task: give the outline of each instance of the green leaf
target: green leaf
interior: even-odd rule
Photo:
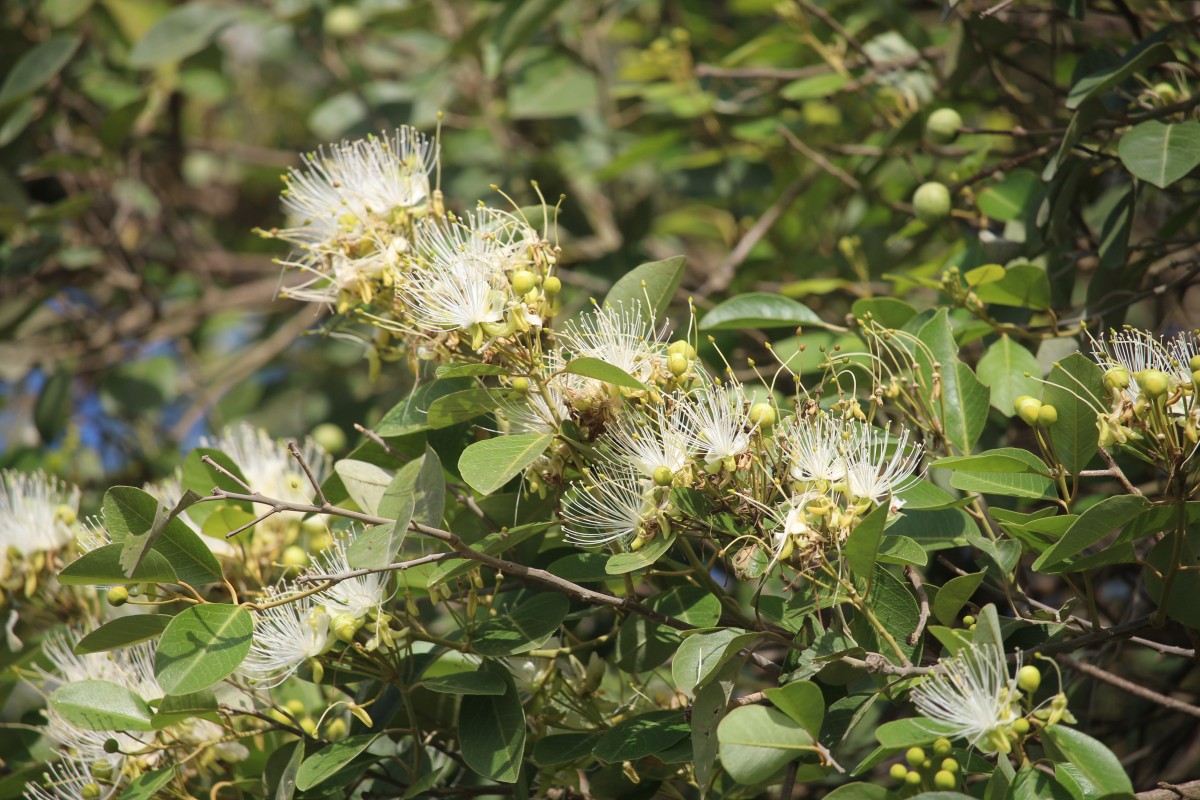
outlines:
[[[723,666],[757,638],[757,634],[734,628],[727,628],[714,631],[695,633],[684,639],[673,660],[671,670],[674,683],[681,692],[692,694]]]
[[[1112,532],[1130,523],[1151,507],[1149,501],[1142,495],[1118,495],[1105,498],[1082,513],[1071,525],[1057,542],[1039,556],[1031,567],[1037,572],[1057,572],[1066,560],[1102,540]]]
[[[898,299],[888,297],[861,298],[853,302],[851,309],[853,314],[856,318],[863,319],[868,315],[877,323],[887,328],[901,329],[916,316],[916,311],[910,304]]]
[[[245,483],[246,479],[238,465],[224,452],[210,448],[196,448],[189,452],[184,462],[182,474],[182,485],[185,490],[189,489],[201,495],[209,495],[214,487],[239,494],[245,492],[245,487],[202,460],[207,457]]]
[[[504,435],[473,443],[462,452],[458,464],[459,471],[464,481],[481,494],[487,495],[500,488],[540,457],[555,438],[552,434],[529,433]]]
[[[468,390],[474,392],[480,391],[478,387],[472,388],[473,381],[458,378],[433,381],[417,386],[408,396],[389,410],[375,427],[374,432],[382,437],[395,437],[415,433],[430,429],[428,410],[432,404],[442,397],[458,392]],[[489,409],[482,409],[480,414]]]
[[[907,640],[916,630],[919,617],[919,608],[906,583],[881,566],[876,565],[872,592],[866,600],[874,615],[912,663],[917,663],[920,644],[910,645]],[[896,657],[891,647],[862,614],[856,614],[852,622],[853,635],[858,643],[870,651],[882,653],[890,659],[895,661]]]
[[[69,722],[82,728],[95,731],[153,731],[151,710],[146,701],[128,689],[114,683],[98,680],[85,680],[66,684],[56,689],[49,699],[49,706]]]
[[[422,681],[419,686],[438,693],[460,695],[503,695],[506,689],[506,685],[500,676],[492,672],[480,671],[455,673]]]
[[[1083,791],[1085,800],[1096,800],[1103,798],[1131,797],[1133,793],[1131,782],[1116,756],[1105,745],[1081,732],[1063,725],[1055,725],[1042,730],[1041,738],[1052,758],[1068,761],[1071,768],[1067,771]]]
[[[495,696],[473,695],[464,696],[460,704],[457,730],[462,756],[468,767],[484,777],[504,783],[515,783],[519,776],[526,738],[526,720],[519,693],[507,669],[500,662],[486,661],[479,669],[497,675],[505,684],[504,694]]]
[[[976,372],[980,381],[991,390],[990,401],[993,408],[1008,416],[1013,415],[1015,399],[1022,395],[1039,396],[1042,385],[1037,379],[1042,373],[1034,355],[1023,346],[1014,342],[1007,334],[1003,335],[989,347],[976,366]]]
[[[232,674],[245,658],[251,647],[254,625],[251,614],[243,608],[229,604],[205,604],[188,608],[173,618],[162,635],[155,656],[155,674],[164,691],[169,694],[187,694],[205,689]]]
[[[767,689],[764,693],[773,705],[803,727],[814,740],[819,737],[825,713],[825,702],[820,686],[809,681],[795,681],[780,687]]]
[[[440,527],[445,513],[446,487],[445,475],[440,458],[434,449],[427,444],[424,455],[420,460],[420,468],[412,489],[413,501],[412,520],[431,527]]]
[[[178,579],[166,558],[156,552],[150,552],[131,576],[127,576],[121,565],[122,544],[109,544],[84,554],[63,569],[58,580],[65,585],[129,585],[143,583],[176,583]]]
[[[116,537],[123,537],[121,565],[131,575],[135,566],[146,558],[151,550],[159,552],[170,562],[178,580],[195,586],[222,581],[221,568],[211,550],[178,516],[192,502],[199,498],[193,493],[186,493],[170,512],[146,492],[135,487],[119,486],[107,490],[103,503],[104,526]]]
[[[906,748],[931,742],[947,734],[954,735],[955,726],[925,717],[916,717],[891,721],[879,726],[875,732],[876,739],[883,746],[890,749]]]
[[[958,614],[982,583],[987,573],[981,572],[957,576],[946,582],[939,590],[933,600],[932,610],[936,618],[945,626],[952,627],[957,620]]]
[[[1049,468],[1040,458],[1026,450],[1018,448],[997,448],[978,455],[952,456],[938,459],[930,464],[930,468],[947,469],[972,472],[1011,473],[1049,473]]]
[[[1043,184],[1041,178],[1032,172],[1018,169],[1006,174],[1003,180],[980,191],[976,200],[979,209],[990,218],[1005,222],[1023,218],[1033,202],[1041,192]]]
[[[875,568],[876,558],[889,510],[888,504],[884,503],[874,509],[853,528],[843,547],[843,552],[852,575],[866,582],[868,592]]]
[[[440,525],[444,507],[445,485],[440,463],[436,455],[427,445],[425,455],[406,464],[396,472],[377,501],[377,513],[381,516],[394,519],[394,523],[378,525],[366,529],[354,538],[347,550],[348,561],[353,568],[381,568],[393,562],[407,535],[410,523],[416,514],[418,500],[422,506],[421,514],[427,519],[436,518],[435,522],[425,524]]]
[[[768,780],[789,763],[804,754],[811,754],[814,741],[801,725],[776,709],[753,705],[734,709],[723,718],[717,730],[722,766],[732,779],[743,785],[759,784]]]
[[[177,772],[176,766],[172,765],[140,775],[129,783],[122,793],[118,796],[118,800],[150,800],[161,796],[160,792],[173,780]]]
[[[610,763],[630,761],[656,754],[668,748],[689,735],[690,727],[682,711],[667,711],[650,712],[633,716],[621,721],[601,736],[593,751],[595,756]]]
[[[136,614],[128,616],[115,618],[83,637],[74,647],[74,652],[78,654],[94,653],[126,647],[159,637],[173,617],[159,614]]]
[[[157,730],[197,718],[202,718],[220,722],[219,705],[214,692],[209,688],[201,691],[187,694],[166,695],[159,704],[152,720]]]
[[[1038,310],[1047,310],[1050,306],[1050,288],[1048,274],[1040,267],[1029,264],[1014,264],[1006,269],[1004,277],[999,280],[979,286],[974,290],[978,299],[986,303]]]
[[[532,759],[538,766],[545,767],[568,763],[590,756],[600,735],[589,733],[565,733],[546,736],[536,743],[532,751]]]
[[[495,376],[508,374],[509,370],[504,367],[493,364],[442,364],[435,369],[435,374],[438,379],[487,376]]]
[[[508,96],[508,116],[514,120],[541,120],[572,116],[587,112],[596,106],[600,88],[595,74],[567,56],[543,50],[524,59],[517,77],[510,85]]]
[[[135,45],[128,55],[128,65],[135,69],[146,69],[166,63],[179,61],[204,49],[221,30],[235,20],[237,15],[231,9],[200,2],[193,2],[173,9],[156,22],[152,28]]]
[[[481,655],[494,657],[514,655],[538,648],[556,631],[569,611],[570,602],[564,595],[553,592],[541,592],[519,602],[515,607],[488,619],[476,629],[471,642],[472,649]]]
[[[618,280],[611,288],[604,301],[606,305],[641,303],[649,303],[649,311],[652,319],[657,320],[664,316],[669,305],[683,278],[685,259],[682,255],[663,260],[642,264]]]
[[[704,315],[699,322],[701,330],[735,330],[773,328],[794,328],[805,325],[825,325],[816,313],[797,301],[775,294],[753,292],[738,295],[719,304]]]
[[[330,778],[362,753],[378,738],[378,734],[363,734],[346,738],[328,745],[314,753],[302,762],[296,776],[296,787],[302,791],[310,789]]]
[[[476,387],[438,397],[428,405],[425,426],[436,431],[492,412],[506,404],[524,402],[524,395],[513,389]]]
[[[928,555],[923,547],[913,539],[903,535],[891,535],[882,537],[877,554],[878,563],[923,566],[928,563]]]
[[[779,92],[779,96],[790,101],[825,99],[845,86],[851,79],[845,74],[833,73],[824,75],[819,75],[790,82],[782,87]]]
[[[954,339],[946,309],[940,309],[934,317],[921,328],[918,337],[931,351],[933,358],[940,367],[940,396],[936,401],[932,398],[934,383],[934,365],[926,356],[918,359],[923,393],[938,413],[946,440],[961,452],[969,452],[985,426],[989,404],[989,391],[958,358],[958,346]]]
[[[70,420],[72,408],[71,391],[74,376],[71,371],[60,367],[46,381],[38,395],[34,411],[34,421],[40,440],[44,445],[48,445],[55,440]]]
[[[638,380],[622,369],[596,358],[588,357],[575,358],[565,366],[564,371],[568,373],[579,375],[620,386],[637,390],[645,390],[645,384]]]
[[[676,533],[672,531],[665,536],[659,535],[638,550],[633,552],[615,554],[608,558],[605,567],[606,572],[610,575],[626,574],[650,567],[670,549],[676,538]]]
[[[81,42],[81,37],[77,35],[57,34],[42,42],[23,54],[10,68],[4,81],[0,88],[0,107],[4,107],[29,95],[41,88],[60,72],[69,62]]]
[[[353,459],[343,459],[334,464],[335,471],[342,481],[350,497],[363,512],[373,515],[378,514],[380,503],[392,482],[394,477],[392,473],[372,463]]]
[[[1172,124],[1165,124],[1157,120],[1148,120],[1137,125],[1123,136],[1118,144],[1118,154],[1125,167],[1136,177],[1160,188],[1165,188],[1187,175],[1200,164],[1200,121],[1194,120]]]
[[[483,50],[485,70],[489,80],[497,78],[509,57],[547,26],[548,20],[562,4],[564,0],[507,0],[495,19],[488,27],[488,38]]]
[[[1172,49],[1157,37],[1153,37],[1137,44],[1118,62],[1088,74],[1076,81],[1071,88],[1065,106],[1073,111],[1086,101],[1097,96],[1124,81],[1133,75],[1155,65],[1176,59]]]
[[[1103,372],[1095,362],[1081,354],[1075,353],[1061,360],[1050,372],[1042,398],[1043,402],[1054,406],[1058,413],[1058,422],[1049,429],[1050,437],[1055,453],[1069,472],[1074,473],[1084,469],[1097,452],[1099,435],[1096,425],[1096,409],[1106,408],[1106,394],[1102,382]]]

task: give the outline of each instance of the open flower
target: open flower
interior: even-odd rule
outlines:
[[[590,473],[584,482],[573,485],[563,500],[563,532],[568,541],[583,547],[601,546],[613,542],[628,546],[643,532],[647,522],[655,517],[657,509],[651,494],[652,490],[638,473],[629,468],[616,467],[610,470]]]
[[[241,674],[268,688],[277,686],[293,674],[305,661],[324,654],[334,643],[330,628],[330,615],[309,596],[299,596],[294,599],[256,612],[254,633],[250,651],[240,668]],[[274,591],[263,598],[266,604],[288,599],[288,591]]]
[[[688,466],[693,457],[693,446],[697,438],[695,429],[681,397],[675,397],[652,413],[630,413],[619,416],[608,428],[603,438],[606,449],[604,455],[606,463],[633,469],[644,478],[655,479],[657,472],[664,468],[673,475]]]
[[[1142,394],[1137,375],[1150,370],[1159,371],[1167,375],[1175,374],[1177,370],[1173,369],[1171,355],[1161,340],[1150,333],[1136,328],[1128,328],[1118,332],[1112,330],[1107,336],[1093,342],[1093,355],[1100,364],[1110,370],[1116,369],[1124,372],[1124,378],[1120,383],[1126,383],[1122,390],[1125,397],[1132,401]]]
[[[655,330],[654,321],[645,315],[641,303],[617,303],[598,307],[582,315],[579,320],[568,323],[557,337],[571,357],[591,357],[615,366],[641,381],[651,380],[663,361],[663,342],[667,332]]]
[[[783,443],[791,479],[798,482],[832,484],[844,479],[846,472],[846,459],[844,455],[846,424],[841,419],[822,414],[812,418],[793,417],[783,431]]]
[[[60,549],[74,540],[80,494],[80,490],[42,472],[26,473],[13,470],[0,471],[0,545],[5,551],[12,549],[23,555]]]
[[[1002,650],[994,644],[968,645],[955,656],[940,660],[941,672],[934,674],[912,690],[911,697],[918,710],[925,716],[944,724],[950,729],[948,735],[966,739],[970,746],[977,747],[984,753],[1008,753],[1011,749],[1010,732],[1012,723],[1021,716],[1019,702],[1021,695],[1014,679],[1010,677]]]
[[[115,795],[121,786],[112,780],[117,774],[110,769],[107,778],[101,779],[93,774],[93,767],[83,758],[72,755],[67,755],[46,770],[41,785],[31,782],[25,785],[25,800],[79,800],[84,797],[88,800],[107,800]]]
[[[240,470],[250,487],[268,497],[296,503],[310,503],[312,498],[312,487],[300,466],[288,450],[284,442],[272,439],[264,430],[256,428],[246,422],[225,429],[215,442],[203,437],[202,446],[220,450],[230,457]],[[302,443],[298,443],[301,454],[312,471],[314,478],[320,483],[331,471],[331,457],[313,440],[307,437]],[[275,517],[298,520],[303,516],[301,512],[283,511]]]
[[[923,453],[921,444],[908,445],[910,432],[903,428],[896,437],[886,431],[869,425],[854,423],[851,427],[853,433],[845,444],[846,481],[847,491],[853,498],[880,503],[907,487],[920,464]],[[900,507],[899,501],[893,501],[894,511]]]
[[[466,259],[445,263],[440,263],[409,274],[398,295],[414,325],[423,332],[467,331],[482,325],[502,323],[508,300],[507,282],[503,275],[488,268],[486,264]]]
[[[372,611],[379,608],[386,598],[388,577],[386,573],[372,573],[341,581],[320,594],[321,601],[330,615],[347,614],[357,620],[363,619]],[[349,562],[348,549],[358,536],[363,535],[361,532],[335,536],[329,547],[316,556],[314,568],[307,574],[336,574],[350,571],[352,567]]]
[[[748,407],[741,385],[727,389],[713,384],[690,396],[680,405],[689,422],[690,446],[692,450],[699,453],[710,470],[714,467],[745,452],[750,443],[750,432],[754,427],[749,420]]]

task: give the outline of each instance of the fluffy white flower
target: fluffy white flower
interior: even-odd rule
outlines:
[[[604,453],[605,461],[615,466],[632,468],[644,478],[653,479],[657,470],[665,466],[673,474],[688,466],[693,457],[693,446],[697,438],[691,417],[687,412],[680,397],[670,398],[665,406],[660,406],[655,414],[629,413],[622,415],[609,425],[602,440],[607,449]]]
[[[279,685],[291,675],[306,661],[325,653],[334,642],[330,629],[330,615],[315,602],[310,595],[255,612],[255,628],[250,651],[240,668],[240,672],[261,686],[269,688]],[[287,598],[288,591],[271,592],[264,598],[264,602],[275,602]]]
[[[1138,329],[1128,328],[1119,332],[1111,331],[1108,336],[1093,342],[1093,355],[1103,366],[1124,368],[1129,377],[1129,385],[1124,391],[1126,398],[1133,399],[1141,393],[1135,375],[1145,370],[1159,370],[1169,375],[1178,372],[1172,366],[1171,354],[1161,340],[1148,332]]]
[[[500,412],[512,433],[555,433],[562,421],[570,418],[570,414],[563,388],[556,377],[546,382],[543,387],[531,387],[530,391],[519,401],[507,401],[503,403]]]
[[[491,271],[476,262],[463,260],[429,267],[409,274],[404,285],[396,292],[415,326],[425,331],[448,331],[468,330],[478,325],[503,322],[508,299],[507,282],[503,275]]]
[[[986,644],[965,647],[956,656],[940,660],[942,671],[933,675],[912,690],[911,697],[918,710],[925,716],[942,723],[952,729],[951,736],[965,738],[970,746],[977,747],[984,753],[1009,752],[1011,746],[1007,735],[1009,725],[1020,716],[1018,701],[1020,696],[1015,680],[1010,677],[1003,653],[998,646]]]
[[[651,490],[638,474],[630,469],[616,469],[589,474],[585,482],[573,485],[563,500],[563,532],[567,540],[580,546],[589,547],[618,542],[627,545],[635,539],[646,521],[654,516],[656,509],[650,494]]]
[[[795,481],[837,483],[846,477],[846,459],[843,454],[846,443],[845,433],[846,425],[843,421],[823,414],[804,420],[794,416],[783,431],[783,440],[791,478]]]
[[[40,471],[32,473],[6,470],[0,473],[0,546],[6,552],[11,548],[24,555],[62,548],[74,539],[80,493],[78,489]]]
[[[201,439],[202,446],[220,450],[230,457],[241,471],[247,482],[254,490],[270,498],[299,503],[309,503],[312,499],[312,488],[298,463],[289,452],[285,442],[271,439],[266,432],[247,423],[243,422],[225,429],[217,440]],[[306,438],[303,443],[298,443],[301,454],[312,471],[315,479],[320,482],[331,472],[331,457],[312,438]],[[297,520],[303,515],[299,512],[286,511],[274,516]]]
[[[94,800],[106,800],[116,794],[120,786],[112,781],[112,776],[102,780],[96,778],[89,763],[82,758],[69,755],[51,766],[44,774],[41,784],[30,782],[26,784],[24,796],[27,800],[80,800],[80,798],[94,798]]]
[[[662,344],[667,330],[656,330],[653,320],[644,315],[642,303],[618,303],[596,308],[582,315],[579,320],[568,323],[558,335],[558,339],[571,357],[592,357],[618,367],[639,380],[649,381],[663,362],[664,352]]]
[[[329,615],[348,614],[357,619],[362,619],[384,602],[388,577],[387,573],[373,573],[341,581],[319,595]],[[316,556],[315,564],[308,574],[334,574],[352,570],[348,556],[348,548],[358,536],[363,535],[361,532],[336,536],[328,548]]]
[[[1178,376],[1181,381],[1191,381],[1192,372],[1191,362],[1200,352],[1200,336],[1194,331],[1184,331],[1173,337],[1167,344],[1167,348],[1170,358],[1173,362],[1172,372]]]
[[[706,464],[711,466],[737,456],[746,451],[750,443],[750,432],[754,426],[749,422],[748,408],[742,388],[738,386],[728,389],[717,386],[708,386],[688,398],[680,406],[690,421],[691,439],[691,449],[701,454]]]
[[[910,431],[902,428],[898,436],[892,436],[886,431],[869,425],[854,423],[848,427],[854,432],[845,444],[846,482],[848,493],[856,499],[881,502],[907,487],[920,464],[923,452],[921,444],[908,445]],[[899,502],[894,502],[893,507],[899,509]]]
[[[421,220],[414,228],[414,238],[410,259],[415,269],[469,265],[485,274],[506,273],[528,264],[528,251],[540,241],[537,232],[521,219],[509,213],[484,207],[453,219],[432,217]]]

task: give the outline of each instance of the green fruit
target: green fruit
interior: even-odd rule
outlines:
[[[109,738],[104,741],[103,746],[104,753],[112,754],[117,753],[120,749],[120,743],[114,738]]]
[[[1013,731],[1020,735],[1024,735],[1030,732],[1031,726],[1028,720],[1024,718],[1019,718],[1012,723],[1012,727]]]
[[[1110,389],[1124,390],[1129,386],[1130,380],[1129,373],[1123,368],[1119,367],[1115,367],[1108,370],[1104,373],[1103,380],[1105,386]]]
[[[308,553],[301,547],[297,545],[291,545],[284,550],[281,557],[281,561],[284,566],[291,568],[302,568],[308,566],[310,562]]]
[[[1042,402],[1032,397],[1028,397],[1017,400],[1017,410],[1018,416],[1028,424],[1033,425],[1037,424],[1040,411],[1042,407]]]
[[[1048,427],[1054,425],[1058,420],[1058,416],[1056,408],[1051,405],[1045,404],[1038,410],[1037,420],[1039,424]]]
[[[905,782],[907,785],[915,787],[920,785],[921,781],[921,776],[918,772],[912,771],[907,774],[905,778]]]
[[[114,586],[107,591],[107,602],[114,607],[119,607],[125,605],[129,598],[129,592],[126,586]]]
[[[1189,363],[1189,367],[1192,372],[1200,371],[1200,354],[1192,357]]]
[[[530,388],[530,379],[520,376],[513,378],[511,382],[512,389],[522,393],[527,393]]]
[[[761,402],[752,405],[748,413],[748,418],[752,425],[764,428],[769,428],[775,424],[777,417],[775,410],[769,403]]]
[[[915,767],[919,767],[926,759],[926,755],[923,749],[919,747],[912,747],[907,750],[905,754],[905,759],[910,766]]]
[[[909,772],[907,768],[902,764],[896,763],[891,766],[889,773],[893,779],[899,782],[904,781]]]
[[[355,7],[343,5],[330,9],[323,21],[325,32],[333,38],[348,38],[358,33],[362,30],[364,22],[362,15]]]
[[[954,774],[948,771],[942,770],[934,774],[933,783],[935,788],[943,790],[951,790],[955,788],[957,782]]]
[[[1164,372],[1154,369],[1149,369],[1139,372],[1134,376],[1143,394],[1150,399],[1156,399],[1166,394],[1169,389],[1169,378]]]
[[[654,470],[653,479],[656,486],[663,487],[670,486],[674,478],[674,474],[672,470],[665,466],[660,466]]]
[[[551,297],[556,295],[561,291],[562,285],[561,280],[556,277],[553,276],[545,278],[543,285],[543,290],[546,295]]]
[[[1028,665],[1021,668],[1017,674],[1017,685],[1023,691],[1031,694],[1037,691],[1043,678],[1040,671],[1036,666]]]
[[[918,187],[913,196],[913,204],[915,215],[921,222],[931,226],[941,222],[949,217],[952,204],[949,190],[944,184],[937,182],[927,182]]]
[[[1199,369],[1192,372],[1192,381],[1194,385],[1200,387],[1200,369]]]
[[[85,800],[98,800],[102,795],[102,790],[99,784],[92,782],[88,782],[81,787],[81,797]]]
[[[536,276],[531,272],[527,270],[518,270],[513,273],[511,280],[512,289],[516,295],[523,296],[532,290],[536,285]]]
[[[322,423],[314,428],[311,435],[314,441],[328,453],[339,453],[345,449],[347,442],[347,437],[341,427],[331,423]]]
[[[951,108],[941,108],[930,114],[926,122],[926,134],[931,140],[943,144],[953,142],[958,136],[963,123],[961,115],[955,110]]]

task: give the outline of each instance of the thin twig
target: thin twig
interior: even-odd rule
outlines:
[[[1065,655],[1060,655],[1055,659],[1063,665],[1121,689],[1129,693],[1163,706],[1169,709],[1200,718],[1200,708],[1172,697],[1160,693],[1108,672],[1093,665],[1078,661]]]
[[[1112,457],[1105,447],[1099,447],[1098,452],[1103,460],[1108,464],[1110,473],[1119,480],[1129,493],[1136,495],[1142,495],[1141,491],[1131,483],[1119,466]]]
[[[384,439],[374,432],[360,424],[355,423],[354,428],[364,436],[381,447],[388,455],[398,458],[404,458],[401,454],[393,449]]]
[[[317,499],[321,505],[326,505],[327,501],[319,482],[316,479],[294,440],[289,440],[287,444],[288,450],[300,465],[316,493]]]
[[[928,595],[924,587],[922,577],[913,565],[907,565],[904,571],[915,590],[919,601],[919,616],[917,625],[907,642],[911,646],[915,645],[923,633],[930,616],[930,609]]]
[[[399,562],[376,568],[361,568],[338,573],[326,574],[308,574],[300,576],[295,579],[296,583],[306,583],[324,581],[335,583],[370,574],[405,570],[426,564],[462,557],[458,552],[441,552],[427,555],[404,562]]]
[[[208,455],[201,456],[202,463],[206,464],[221,474],[232,480],[248,492],[253,492],[254,490],[236,475],[229,471],[218,463]]]

